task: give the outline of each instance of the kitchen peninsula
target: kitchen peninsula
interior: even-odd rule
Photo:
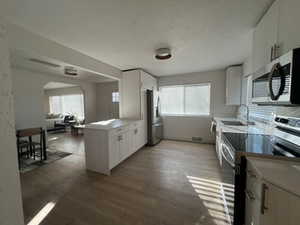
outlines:
[[[85,125],[85,142],[86,164],[86,169],[108,175],[110,175],[110,171],[119,164],[142,147],[147,143],[145,120],[134,120],[112,119],[113,120],[101,121],[92,123]]]

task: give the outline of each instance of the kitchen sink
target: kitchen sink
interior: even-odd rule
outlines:
[[[232,126],[245,126],[247,125],[239,121],[222,121],[224,120],[220,121],[225,125]]]

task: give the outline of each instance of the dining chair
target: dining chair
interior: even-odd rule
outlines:
[[[44,136],[43,138],[44,134],[43,130],[40,126],[39,128],[31,128],[19,130],[17,132],[17,142],[18,150],[19,162],[22,155],[21,151],[20,153],[22,147],[24,148],[26,145],[27,151],[29,147],[29,155],[35,159],[36,157],[36,153],[39,149],[40,151],[40,158],[41,162],[43,160]],[[38,136],[39,134],[39,141],[33,141],[32,138],[34,136]],[[27,137],[28,139],[28,141],[27,141],[21,140]]]

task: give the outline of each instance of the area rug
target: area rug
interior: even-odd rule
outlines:
[[[40,167],[54,162],[58,160],[68,156],[72,154],[73,153],[70,153],[59,151],[52,149],[48,149],[47,152],[47,160],[41,161],[39,155],[37,156],[35,160],[32,158],[26,159],[28,158],[22,158],[20,164],[20,171],[21,173],[25,173],[33,170]]]

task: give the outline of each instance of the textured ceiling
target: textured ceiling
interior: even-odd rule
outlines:
[[[220,69],[232,64],[241,63],[250,51],[251,30],[273,0],[162,0],[76,0],[53,0],[49,1],[33,0],[1,0],[0,12],[6,19],[31,31],[112,65],[121,69],[142,68],[158,76],[165,75]],[[155,60],[153,56],[156,48],[166,46],[171,47],[174,56],[171,60],[162,62]]]

